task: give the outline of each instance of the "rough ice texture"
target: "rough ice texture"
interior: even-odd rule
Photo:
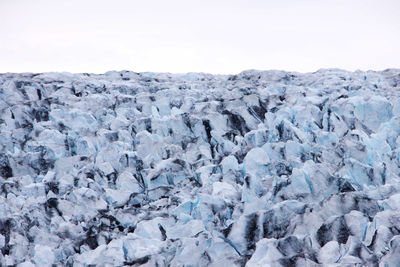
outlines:
[[[359,266],[363,265],[400,266],[400,70],[356,72],[329,69],[305,74],[276,71],[246,71],[236,75],[228,75],[109,72],[103,75],[56,73],[32,74],[0,74],[0,266],[7,266],[233,266]]]

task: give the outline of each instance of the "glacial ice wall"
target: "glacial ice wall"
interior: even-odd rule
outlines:
[[[119,72],[108,72],[102,75],[57,73],[29,74],[0,74],[0,266],[7,266],[252,266],[359,266],[363,265],[400,266],[400,70],[357,72],[328,69],[305,74],[276,71],[246,71],[236,75],[183,74]]]

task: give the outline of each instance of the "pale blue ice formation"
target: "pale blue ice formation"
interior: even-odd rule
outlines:
[[[102,75],[90,74],[48,73],[0,74],[0,266],[9,266],[263,266],[400,266],[400,70],[350,72],[334,69],[328,69],[306,74],[278,71],[245,71],[237,75],[214,75],[198,73],[178,74],[160,73],[108,72]]]

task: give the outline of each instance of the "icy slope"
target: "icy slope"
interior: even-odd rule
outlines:
[[[121,72],[109,72],[103,75],[55,73],[33,74],[0,74],[0,232],[0,266],[121,266],[125,265],[166,266],[294,266],[374,264],[400,267],[400,69],[380,72],[349,72],[338,70],[322,70],[314,73],[304,74],[275,71],[248,71],[232,76],[200,74],[168,74]]]

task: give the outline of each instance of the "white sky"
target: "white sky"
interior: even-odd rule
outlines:
[[[102,73],[111,70],[121,70],[165,72],[182,72],[237,73],[246,69],[280,69],[292,71],[308,72],[330,67],[352,70],[382,69],[400,67],[400,0],[394,0],[263,0],[125,0],[0,0],[0,72],[33,72],[58,71]]]

